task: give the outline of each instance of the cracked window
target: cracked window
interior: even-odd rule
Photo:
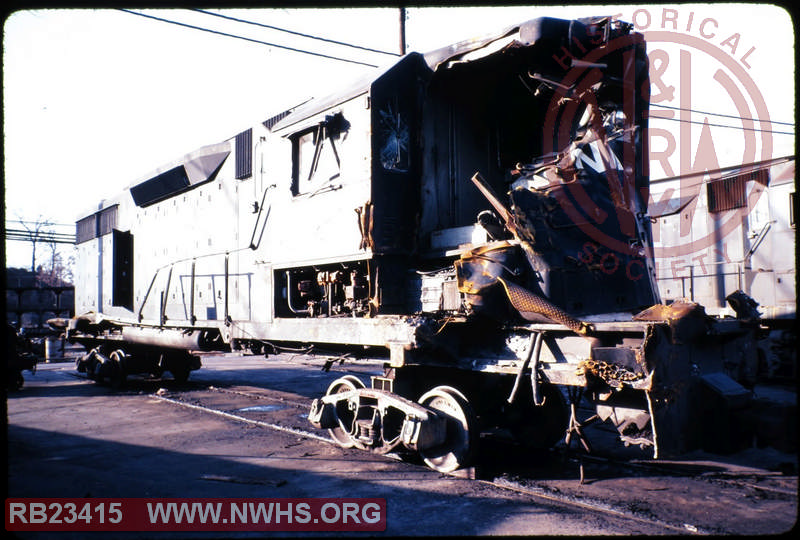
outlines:
[[[403,172],[409,170],[409,132],[408,125],[400,111],[397,99],[389,102],[379,111],[380,161],[384,169]]]

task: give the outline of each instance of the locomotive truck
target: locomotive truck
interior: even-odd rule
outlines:
[[[588,403],[597,410],[591,419],[612,422],[623,442],[651,448],[656,457],[672,455],[701,446],[709,428],[706,396],[733,409],[749,401],[757,363],[754,335],[759,327],[748,297],[731,297],[743,314],[736,318],[713,318],[694,302],[661,303],[656,285],[648,204],[647,123],[649,84],[645,41],[629,24],[603,16],[578,20],[541,18],[424,54],[410,53],[332,96],[313,99],[161,167],[84,213],[77,222],[76,317],[68,321],[67,338],[88,347],[77,368],[94,379],[120,385],[129,374],[170,374],[179,381],[201,366],[198,352],[245,349],[259,354],[309,346],[331,350],[384,351],[383,373],[367,383],[351,375],[339,378],[310,407],[309,420],[341,445],[383,453],[401,449],[417,452],[429,467],[449,472],[471,463],[480,431],[500,427],[528,446],[544,448],[573,437],[585,444],[577,403]]]

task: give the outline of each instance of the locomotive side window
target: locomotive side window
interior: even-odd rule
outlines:
[[[341,166],[339,147],[345,138],[350,125],[340,112],[333,115],[326,116],[325,120],[312,127],[291,135],[293,168],[292,189],[293,196],[315,191],[331,181],[339,177]]]

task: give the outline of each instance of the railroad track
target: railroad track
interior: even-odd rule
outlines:
[[[685,492],[713,488],[742,499],[772,498],[797,503],[797,476],[743,467],[724,470],[716,464],[620,459],[601,453],[588,455],[575,453],[562,448],[533,457],[518,447],[492,437],[481,438],[481,453],[489,456],[480,459],[474,468],[457,471],[450,475],[527,497],[531,500],[595,513],[611,519],[625,520],[661,530],[666,534],[728,534],[732,532],[718,521],[708,524],[680,519],[680,508],[666,513],[662,507],[665,493],[681,487]],[[160,400],[173,406],[191,409],[203,414],[215,415],[231,421],[269,430],[278,431],[319,443],[337,445],[325,430],[317,430],[307,422],[310,397],[290,391],[292,384],[283,383],[281,389],[202,381],[194,381],[178,386],[156,380],[133,381],[125,393],[131,392]],[[645,486],[639,495],[606,486],[606,481],[642,479]],[[386,459],[406,462],[404,466],[428,470],[424,465],[397,454],[387,454]],[[583,486],[578,465],[585,465],[590,480]],[[346,370],[346,366],[338,366],[336,373],[364,376],[363,372]],[[321,377],[315,382],[324,391],[325,380]],[[496,455],[503,455],[502,465],[497,463]],[[310,393],[317,389],[304,387],[303,391]]]
[[[177,406],[189,408],[262,428],[280,431],[327,444],[337,445],[324,431],[300,425],[308,411],[309,404],[289,393],[250,387],[224,388],[212,386],[200,390],[192,389],[185,392],[163,392],[151,396]],[[451,473],[456,477],[467,478],[481,484],[527,496],[533,500],[566,506],[659,528],[670,534],[719,534],[728,532],[693,524],[663,519],[649,511],[618,505],[595,495],[583,492],[578,479],[574,478],[578,457],[562,453],[561,470],[555,473],[572,477],[573,489],[554,488],[517,464],[511,463],[514,473],[501,472],[497,474],[473,469]],[[744,473],[739,477],[717,473],[694,475],[689,469],[681,470],[680,466],[667,468],[657,463],[639,462],[632,463],[601,456],[580,456],[581,460],[622,471],[666,477],[688,477],[693,482],[721,482],[734,489],[758,489],[779,497],[797,497],[789,489],[755,485],[752,481],[752,473]],[[389,453],[388,459],[403,460],[403,456]],[[409,462],[407,466],[425,468],[424,465]]]

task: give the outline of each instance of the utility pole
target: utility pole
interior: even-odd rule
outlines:
[[[406,55],[406,8],[400,6],[399,21],[399,46],[401,55]]]

